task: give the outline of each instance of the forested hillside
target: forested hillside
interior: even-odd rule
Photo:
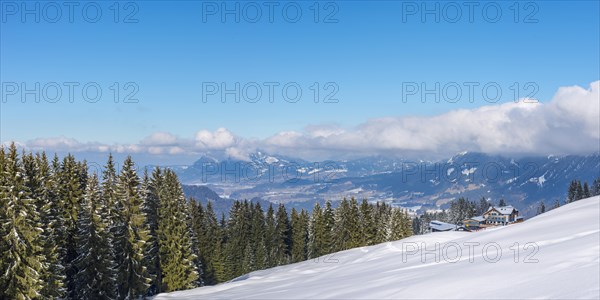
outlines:
[[[180,182],[172,170],[158,168],[139,176],[132,158],[125,159],[121,170],[117,170],[111,154],[100,174],[90,173],[85,161],[78,161],[72,156],[48,158],[45,153],[20,153],[13,143],[9,148],[0,147],[0,251],[0,267],[5,271],[0,278],[0,298],[5,299],[129,299],[223,282],[251,271],[296,262],[355,247],[375,244],[410,236],[412,232],[410,217],[404,212],[384,204],[370,205],[366,200],[344,199],[335,210],[328,201],[323,208],[316,204],[312,212],[292,210],[289,216],[284,204],[263,209],[260,204],[247,201],[235,201],[227,219],[216,215],[211,201],[205,205],[184,197]]]

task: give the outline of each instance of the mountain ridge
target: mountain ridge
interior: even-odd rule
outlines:
[[[184,184],[195,185],[206,185],[224,198],[247,199],[259,198],[271,202],[289,202],[304,203],[308,209],[314,201],[339,200],[344,197],[366,198],[372,201],[385,201],[398,206],[422,209],[437,209],[446,207],[449,201],[462,196],[474,201],[484,196],[493,202],[503,198],[527,215],[531,215],[541,200],[548,205],[557,200],[564,201],[570,180],[592,181],[600,176],[600,154],[526,157],[516,158],[473,152],[461,152],[447,159],[435,161],[394,158],[375,156],[350,160],[309,162],[292,158],[259,152],[249,161],[242,161],[229,158],[224,160],[201,158],[191,166],[175,170]]]

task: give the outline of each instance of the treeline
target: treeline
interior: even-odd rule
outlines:
[[[572,180],[567,190],[567,196],[563,203],[566,204],[571,203],[576,201],[594,196],[600,195],[600,177],[593,181],[591,188],[585,180],[582,186],[581,181],[577,180]],[[550,209],[547,209],[545,203],[542,201],[539,202],[537,210],[538,215],[550,210],[560,207],[561,203],[559,199],[556,199]]]
[[[592,187],[590,188],[586,180],[582,186],[581,181],[577,180],[573,180],[570,184],[568,189],[566,203],[570,203],[579,200],[587,198],[598,195],[600,195],[600,177],[593,181]]]
[[[0,276],[0,299],[136,299],[163,292],[185,289],[226,281],[251,271],[314,258],[337,251],[403,238],[412,235],[411,218],[404,212],[384,204],[371,205],[364,199],[360,204],[354,199],[344,199],[335,210],[328,201],[322,209],[317,203],[312,212],[291,210],[290,215],[282,203],[275,209],[271,206],[264,212],[260,205],[246,201],[235,201],[227,220],[222,216],[218,221],[210,202],[205,208],[193,200],[186,199],[175,173],[168,169],[156,169],[139,177],[132,159],[128,157],[118,173],[111,155],[101,175],[89,174],[86,162],[80,162],[70,155],[60,160],[56,155],[50,162],[44,153],[18,153],[15,144],[7,149],[0,147],[0,266],[3,272]]]
[[[210,203],[204,208],[196,202],[190,202],[194,224],[206,224],[196,226],[200,243],[204,249],[200,249],[202,263],[206,268],[204,279],[207,285],[226,281],[252,271],[320,257],[327,254],[356,247],[372,245],[383,242],[400,239],[412,235],[411,220],[407,213],[399,209],[393,209],[387,204],[369,204],[365,199],[360,203],[353,198],[342,200],[335,210],[329,201],[322,208],[317,202],[310,213],[305,210],[298,211],[293,208],[289,214],[284,205],[280,203],[275,210],[271,204],[264,213],[260,204],[247,201],[236,201],[232,207],[227,221],[222,217],[218,225]]]

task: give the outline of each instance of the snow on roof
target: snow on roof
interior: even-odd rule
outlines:
[[[486,213],[493,209],[494,209],[503,215],[507,215],[511,214],[514,210],[516,210],[513,206],[509,205],[510,206],[498,206],[490,207]]]
[[[440,231],[444,231],[453,230],[457,228],[457,226],[456,225],[434,220],[429,223],[430,228],[433,229]]]
[[[485,218],[482,216],[476,216],[471,218],[469,218],[476,221],[481,222],[485,221]]]

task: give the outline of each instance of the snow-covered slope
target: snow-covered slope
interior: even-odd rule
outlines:
[[[159,295],[155,299],[209,299],[222,298],[299,299],[404,298],[464,298],[491,299],[527,298],[596,299],[600,298],[600,197],[592,197],[556,209],[522,223],[480,232],[450,232],[434,233],[368,247],[353,249],[337,253],[325,259],[315,260],[250,273],[225,284]],[[429,250],[434,249],[436,241],[440,243],[440,262],[435,261],[436,255],[427,253],[425,262],[413,247],[424,243]],[[501,257],[496,258],[495,245],[501,247]],[[482,254],[485,245],[490,245],[487,257]],[[519,244],[519,256],[515,256],[515,242]],[[457,248],[462,249],[462,256],[456,260]],[[523,249],[527,243],[533,243],[529,248]],[[469,255],[470,244],[474,252]]]

